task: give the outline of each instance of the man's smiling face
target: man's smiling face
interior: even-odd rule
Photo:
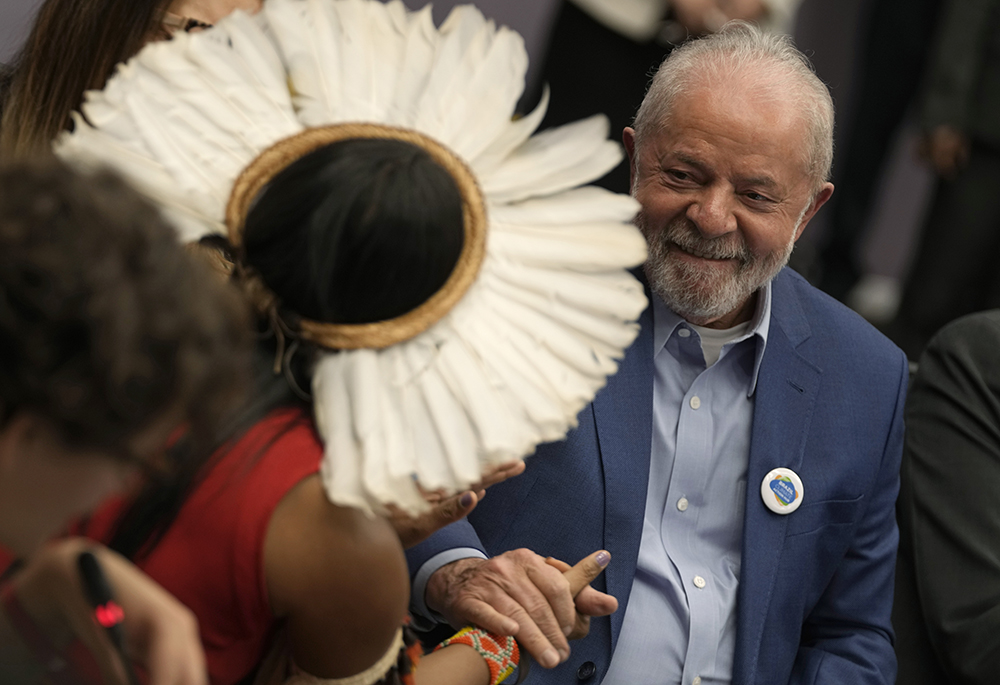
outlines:
[[[635,221],[646,237],[651,252],[645,268],[652,289],[677,313],[695,324],[727,328],[752,317],[755,293],[783,267],[808,220],[832,193],[832,185],[826,182],[816,194],[808,173],[809,141],[805,118],[796,111],[791,98],[779,98],[731,79],[676,96],[668,122],[641,142],[641,149],[635,149],[634,132],[626,128],[625,141],[632,164],[633,194],[643,207]]]

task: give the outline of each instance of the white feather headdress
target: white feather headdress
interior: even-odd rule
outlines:
[[[483,467],[526,457],[539,443],[563,438],[581,409],[592,400],[638,332],[635,320],[647,305],[642,286],[625,270],[645,260],[645,241],[630,223],[638,207],[632,198],[585,185],[621,161],[620,146],[608,140],[608,121],[601,115],[535,135],[548,99],[523,119],[512,119],[528,63],[520,35],[486,20],[473,6],[457,7],[437,30],[428,9],[412,13],[398,0],[267,0],[258,16],[235,13],[208,31],[149,45],[122,67],[102,92],[89,93],[73,132],[56,142],[57,153],[75,164],[113,166],[162,207],[186,241],[226,231],[225,212],[235,180],[265,149],[308,128],[346,122],[371,122],[414,130],[441,143],[470,168],[481,190],[488,219],[487,249],[476,280],[444,318],[410,340],[381,349],[358,349],[322,354],[313,373],[315,420],[326,447],[321,476],[332,501],[369,510],[391,502],[415,513],[427,506],[417,487],[458,491],[479,480]]]

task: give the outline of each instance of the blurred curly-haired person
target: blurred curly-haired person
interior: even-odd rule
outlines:
[[[0,676],[16,663],[8,655],[36,651],[35,658],[20,659],[29,670],[37,662],[37,643],[27,650],[17,639],[35,629],[64,649],[74,632],[116,683],[122,673],[105,637],[93,629],[93,621],[80,621],[82,594],[66,589],[76,582],[75,557],[90,544],[78,540],[40,549],[70,519],[126,486],[132,477],[142,472],[168,480],[199,462],[241,397],[249,356],[248,328],[239,297],[208,268],[187,253],[159,213],[113,174],[80,175],[51,160],[0,166],[0,546],[29,561],[23,570],[10,575],[0,590]],[[131,647],[151,671],[151,682],[204,683],[203,657],[192,615],[120,557],[94,546],[125,606]],[[27,611],[11,610],[10,600]],[[37,621],[38,626],[24,626],[24,620]]]

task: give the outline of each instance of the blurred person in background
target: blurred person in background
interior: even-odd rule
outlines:
[[[52,140],[70,125],[70,113],[78,109],[87,90],[102,89],[119,64],[131,58],[150,40],[166,39],[176,31],[197,31],[209,26],[236,9],[257,12],[262,0],[63,0],[47,0],[40,9],[24,46],[11,65],[0,74],[0,158],[13,158],[48,152]]]
[[[924,131],[924,153],[940,180],[928,215],[896,317],[886,328],[887,334],[915,360],[933,334],[949,321],[972,312],[1000,306],[1000,270],[996,267],[1000,251],[1000,112],[1000,0],[944,0],[920,99],[920,122]]]
[[[897,649],[900,685],[939,685],[946,682],[967,685],[994,685],[1000,673],[1000,496],[1000,314],[1000,309],[970,315],[952,322],[932,338],[921,358],[906,404],[906,431],[898,506],[900,541],[893,623],[897,633]]]
[[[93,550],[106,570],[124,611],[128,654],[146,668],[154,685],[205,684],[204,659],[191,613],[122,558],[91,543],[75,540],[42,547],[70,521],[147,473],[170,481],[166,445],[179,427],[184,426],[191,455],[212,441],[238,400],[249,360],[245,314],[236,296],[181,248],[172,230],[125,183],[106,173],[86,178],[53,161],[0,166],[0,546],[19,560],[4,573],[0,614],[0,675],[4,682],[31,682],[57,675],[46,670],[54,665],[86,667],[87,654],[96,659],[106,682],[124,684],[124,674],[109,640],[95,623],[80,586],[76,560],[82,550]]]
[[[620,131],[631,124],[637,108],[648,86],[653,71],[674,46],[687,39],[717,30],[731,18],[756,22],[768,31],[790,33],[795,12],[801,0],[564,0],[557,15],[541,72],[540,85],[549,84],[552,98],[542,127],[556,126],[600,112],[609,116],[612,131]],[[628,192],[628,166],[623,162],[598,183],[617,192]]]
[[[848,301],[848,295],[862,275],[858,252],[870,219],[881,175],[894,137],[915,102],[925,70],[941,0],[872,0],[859,18],[859,29],[863,37],[855,62],[856,81],[854,106],[848,124],[848,137],[835,170],[837,190],[828,210],[830,224],[820,254],[821,265],[819,287],[841,301]]]

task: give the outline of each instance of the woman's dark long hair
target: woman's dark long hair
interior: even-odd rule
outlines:
[[[277,175],[256,200],[246,220],[242,259],[280,299],[279,316],[292,332],[299,317],[331,323],[365,323],[397,317],[421,305],[443,285],[453,271],[464,242],[462,200],[452,176],[419,147],[395,140],[352,139],[335,143],[308,154]],[[177,467],[173,479],[150,483],[120,517],[110,546],[131,559],[150,551],[169,527],[202,475],[215,462],[193,454],[180,443],[172,453]],[[256,395],[218,443],[216,458],[256,422],[278,407],[305,403],[289,384],[309,390],[311,365],[316,350],[305,344],[282,374],[275,376],[273,369],[277,347],[274,333],[261,321],[261,343],[258,350]],[[269,447],[268,443],[257,450],[258,455]]]
[[[451,175],[418,146],[396,140],[352,139],[329,145],[308,154],[276,176],[255,203],[245,222],[244,261],[253,268],[292,314],[317,321],[348,324],[365,323],[393,318],[417,307],[439,290],[452,272],[463,246],[462,201]]]
[[[27,40],[16,60],[0,123],[0,157],[7,158],[28,156],[46,152],[52,140],[70,124],[70,113],[79,108],[85,90],[103,88],[118,64],[132,57],[156,34],[162,14],[171,0],[47,0],[42,6]]]

